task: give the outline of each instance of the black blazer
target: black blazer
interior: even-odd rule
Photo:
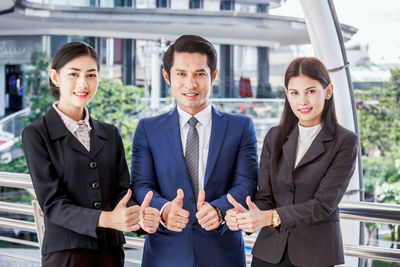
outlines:
[[[255,203],[262,210],[276,209],[281,219],[281,224],[279,228],[265,227],[260,231],[252,252],[255,257],[271,263],[278,263],[282,257],[286,244],[291,262],[297,266],[330,266],[344,263],[344,256],[340,226],[338,205],[344,194],[354,171],[356,158],[358,150],[358,138],[356,134],[338,125],[333,129],[323,126],[299,164],[294,168],[298,135],[298,126],[294,127],[282,149],[282,155],[277,167],[276,174],[272,174],[270,166],[278,131],[277,127],[272,128],[265,137],[261,158],[259,174],[259,190],[256,195]]]
[[[126,193],[129,186],[129,172],[126,163],[122,141],[116,127],[90,118],[90,122],[92,129],[90,133],[90,152],[79,142],[65,126],[61,118],[54,108],[50,108],[46,115],[25,128],[22,134],[23,148],[38,201],[44,213],[45,232],[42,249],[42,254],[69,249],[82,248],[96,249],[113,247],[123,245],[125,241],[123,233],[114,229],[96,228],[98,219],[102,210],[111,211]],[[132,200],[128,205],[135,205]]]

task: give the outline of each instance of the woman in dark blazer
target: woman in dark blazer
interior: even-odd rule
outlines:
[[[328,72],[322,62],[315,58],[297,58],[288,66],[285,76],[286,97],[284,111],[279,125],[270,129],[265,138],[262,151],[259,174],[259,187],[254,203],[247,199],[248,210],[241,206],[229,195],[228,199],[234,207],[226,213],[226,221],[231,231],[240,229],[251,233],[260,230],[252,252],[253,256],[252,266],[305,266],[310,267],[331,266],[344,263],[344,256],[340,226],[338,205],[342,198],[353,174],[358,148],[358,136],[338,124],[335,113],[332,93],[333,89]]]
[[[95,120],[89,116],[86,106],[95,95],[98,85],[99,58],[93,48],[85,43],[73,42],[61,47],[55,54],[49,74],[52,94],[59,99],[44,116],[24,129],[22,137],[24,151],[37,198],[44,213],[45,231],[42,249],[42,266],[124,266],[124,254],[122,246],[125,242],[123,231],[135,231],[142,227],[146,232],[154,233],[160,220],[159,211],[148,206],[153,192],[148,193],[141,209],[131,198],[131,191],[129,187],[129,175],[121,138],[115,126]]]

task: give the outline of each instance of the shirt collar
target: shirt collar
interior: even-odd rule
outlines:
[[[194,117],[198,120],[201,125],[206,126],[210,121],[212,117],[212,106],[210,103],[208,106],[201,111],[194,115]],[[177,105],[177,109],[179,117],[180,128],[183,128],[187,123],[192,116],[192,115],[183,110],[178,106]]]
[[[58,101],[53,104],[53,107],[57,112],[60,116],[68,130],[69,130],[74,133],[78,128],[80,123],[84,123],[87,127],[88,131],[89,131],[92,129],[90,125],[89,118],[90,118],[89,113],[87,108],[85,106],[85,118],[82,120],[76,121],[69,117],[57,108]]]
[[[310,127],[305,127],[300,125],[300,123],[298,123],[299,132],[299,136],[300,138],[305,137],[316,136],[322,128],[323,124],[321,123],[317,125]]]

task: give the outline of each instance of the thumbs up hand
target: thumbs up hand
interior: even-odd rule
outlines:
[[[198,220],[198,222],[202,228],[208,231],[213,230],[219,227],[221,221],[218,215],[217,208],[212,206],[212,205],[205,201],[205,191],[201,190],[198,195],[197,208],[198,212],[196,213],[196,217]]]
[[[153,195],[153,191],[149,191],[146,195],[142,204],[140,208],[140,217],[139,224],[142,229],[149,233],[154,233],[157,229],[161,218],[160,217],[160,213],[156,208],[150,207],[149,206],[151,200]]]
[[[135,231],[140,228],[139,224],[140,210],[140,206],[136,205],[130,207],[126,207],[127,204],[131,197],[132,192],[129,188],[126,194],[119,202],[116,206],[113,211],[102,211],[99,217],[97,227],[112,228],[121,231]]]
[[[190,213],[186,210],[183,209],[183,203],[184,193],[182,189],[178,189],[176,198],[167,204],[167,205],[163,211],[161,217],[164,222],[166,226],[170,231],[181,232],[186,226],[189,220],[189,217]]]
[[[231,196],[233,195],[228,194],[227,197],[229,203],[235,208],[231,209],[230,209],[226,212],[225,221],[229,229],[233,231],[236,231],[240,229],[239,226],[237,222],[237,215],[242,212],[246,212],[247,210],[239,203]]]
[[[247,196],[246,201],[247,206],[248,204],[249,210],[241,213],[237,214],[236,218],[239,228],[249,233],[253,233],[266,226],[272,225],[272,211],[270,210],[262,211],[251,201],[250,196]]]

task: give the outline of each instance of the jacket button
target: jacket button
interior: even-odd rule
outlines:
[[[292,195],[293,195],[295,191],[294,187],[291,187],[289,190]]]
[[[198,226],[198,224],[196,221],[194,224],[193,222],[192,228],[193,230],[197,230]]]
[[[94,208],[99,209],[101,208],[101,202],[96,202],[92,205],[94,205]]]
[[[91,185],[91,188],[94,189],[98,189],[100,187],[99,183],[95,182],[94,181]]]
[[[91,162],[90,162],[89,166],[91,166],[89,167],[93,169],[97,167],[97,162],[93,162],[95,161]]]
[[[192,203],[194,203],[194,199],[191,197],[190,196],[189,201]]]

